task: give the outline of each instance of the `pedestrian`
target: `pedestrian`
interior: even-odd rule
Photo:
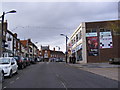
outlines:
[[[72,57],[70,55],[69,59],[69,63],[72,63]]]
[[[73,61],[72,59],[74,65],[76,62],[76,58],[77,57],[73,56]]]

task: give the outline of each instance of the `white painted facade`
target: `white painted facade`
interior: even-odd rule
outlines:
[[[73,54],[74,52],[76,59],[76,63],[77,61],[77,59],[79,64],[80,63],[87,63],[87,59],[86,46],[86,33],[85,26],[85,22],[82,22],[74,32],[70,38],[68,42],[69,43],[73,44],[72,45],[71,50],[71,54]],[[79,56],[77,52],[79,50],[81,49],[82,55],[82,59],[83,60],[78,60],[79,59]],[[78,40],[77,38],[78,36]]]

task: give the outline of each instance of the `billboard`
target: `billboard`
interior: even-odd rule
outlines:
[[[87,44],[88,56],[98,56],[98,39],[97,34],[93,34],[95,35],[94,37],[92,33],[92,37],[91,34],[89,37],[87,34],[86,38],[87,36]]]
[[[112,48],[113,47],[112,36],[111,32],[100,32],[100,38],[99,36],[100,42],[100,48]]]

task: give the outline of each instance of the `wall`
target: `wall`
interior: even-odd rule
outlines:
[[[112,34],[113,48],[107,48],[99,49],[99,55],[97,56],[88,56],[87,54],[87,60],[89,63],[94,62],[109,62],[107,61],[111,58],[120,57],[119,55],[118,57],[118,52],[119,46],[118,45],[120,41],[120,36],[116,36]],[[108,24],[111,22],[115,22],[113,23],[118,24],[116,22],[118,21],[102,21],[100,22],[90,22],[86,23],[86,28],[89,29],[96,29],[98,33],[99,34],[100,30],[100,28],[103,28],[108,29]],[[98,43],[99,41],[99,36],[98,34]]]

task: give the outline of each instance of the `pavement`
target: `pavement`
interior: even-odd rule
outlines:
[[[35,64],[28,67],[22,70],[19,70],[18,73],[11,78],[6,78],[3,84],[3,88],[6,88],[6,89],[7,90],[7,88],[63,88],[66,90],[68,90],[70,88],[118,88],[118,81],[107,78],[100,75],[94,74],[87,71],[86,71],[72,67],[64,63],[52,62],[42,62]]]
[[[83,70],[93,73],[99,75],[104,76],[104,77],[119,81],[120,81],[119,73],[120,71],[120,65],[111,64],[107,63],[90,63],[84,64],[80,63],[82,64],[78,63],[76,64],[69,64],[69,65],[80,69]]]

